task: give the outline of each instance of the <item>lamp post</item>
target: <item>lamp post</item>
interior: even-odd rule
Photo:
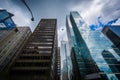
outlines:
[[[32,17],[31,20],[32,21],[34,21],[34,18],[31,10],[25,1],[26,0],[21,0],[25,5],[30,12]]]

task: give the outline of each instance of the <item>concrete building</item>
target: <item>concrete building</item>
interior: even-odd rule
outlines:
[[[55,79],[53,80],[61,80],[61,58],[60,51],[60,47],[58,47],[57,52],[56,59],[57,59],[55,63],[56,63],[56,67],[55,70],[56,68],[55,73]]]
[[[35,29],[32,35],[30,36],[25,45],[19,53],[15,60],[14,61],[10,69],[10,79],[13,80],[58,80],[56,79],[60,76],[59,69],[58,67],[60,66],[59,61],[61,59],[57,57],[61,57],[59,55],[58,47],[57,40],[57,20],[55,19],[41,19],[41,20]]]
[[[26,40],[27,40],[31,33],[31,31],[29,27],[22,27],[24,26],[20,27],[16,27],[16,26],[11,17],[14,15],[10,13],[5,10],[0,10],[0,72],[4,69],[9,62],[10,62],[14,55],[16,55],[15,53],[19,51],[22,47],[24,44]]]
[[[9,68],[10,64],[14,58],[21,49],[26,42],[26,41],[29,37],[31,35],[31,31],[29,27],[16,27],[18,28],[9,29],[11,30],[7,30],[3,29],[5,30],[0,30],[0,35],[2,36],[0,40],[0,78],[5,79],[3,78],[8,78],[6,77],[7,73],[7,72]]]

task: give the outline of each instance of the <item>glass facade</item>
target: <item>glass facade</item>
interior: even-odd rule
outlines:
[[[107,50],[113,54],[118,61],[120,57],[117,55],[116,51],[120,52],[119,51],[116,47],[112,47],[114,46],[100,31],[96,31],[90,30],[89,26],[87,26],[87,25],[79,14],[78,12],[72,12],[71,11],[70,16],[67,17],[67,19],[69,23],[66,27],[67,27],[68,38],[69,40],[70,38],[69,42],[72,41],[73,43],[73,45],[72,45],[75,49],[75,53],[77,61],[79,67],[80,75],[85,76],[92,73],[97,73],[99,70],[99,74],[103,73],[102,74],[102,76],[106,75],[106,78],[107,76],[109,80],[113,80],[111,79],[117,80],[117,78],[109,67],[104,59],[101,54],[106,50]],[[74,37],[70,36],[70,34],[71,36],[73,32],[74,33]],[[73,38],[75,39],[70,39],[72,38]],[[96,64],[97,66],[97,67],[95,66]],[[71,30],[72,32],[69,31]],[[69,25],[70,24],[72,25]]]
[[[115,58],[110,51],[105,50],[105,51],[102,52],[102,55],[109,66],[114,74],[116,75],[119,80],[120,78],[120,61]]]
[[[16,27],[15,22],[14,24],[13,20],[10,18],[14,15],[10,13],[5,10],[0,10],[0,29],[10,29]]]
[[[66,27],[67,31],[68,41],[69,45],[68,43],[69,47],[69,49],[68,49],[70,52],[70,56],[71,58],[70,59],[72,63],[72,68],[71,66],[72,73],[71,71],[72,75],[73,75],[71,80],[79,80],[80,78],[79,79],[80,74],[79,76],[79,70],[75,57],[75,50],[73,49],[77,48],[76,40],[72,26],[70,20],[70,18],[67,14],[66,21]],[[73,64],[74,64],[74,65],[73,66]]]
[[[61,57],[62,70],[62,80],[72,80],[72,70],[71,72],[72,68],[72,65],[70,57],[70,53],[68,47],[68,42],[66,41],[61,41],[61,52],[60,50],[61,54],[62,58]]]
[[[92,59],[91,55],[89,53],[88,49],[83,39],[82,39],[80,34],[79,31],[77,31],[77,29],[75,29],[75,27],[73,27],[75,25],[75,26],[78,26],[80,24],[78,23],[79,19],[82,20],[81,18],[77,19],[76,21],[77,21],[77,24],[73,22],[75,20],[71,19],[71,17],[72,15],[69,16],[68,15],[66,20],[66,28],[67,28],[68,40],[69,41],[70,51],[71,51],[71,49],[73,47],[74,50],[73,51],[75,52],[72,52],[71,56],[73,54],[74,55],[75,54],[75,61],[73,61],[74,59],[72,59],[72,62],[73,62],[73,69],[76,69],[76,68],[74,68],[75,65],[79,66],[77,68],[78,68],[78,70],[75,70],[75,71],[78,71],[78,74],[80,74],[80,75],[77,75],[77,78],[76,78],[76,75],[73,76],[76,78],[76,80],[80,79],[84,77],[85,78],[86,75],[90,75],[94,73],[97,73],[98,72],[97,67],[95,66],[95,62]],[[73,13],[73,15],[75,15],[75,18],[77,18],[78,14],[75,14]],[[83,24],[83,21],[80,22],[81,26]],[[73,70],[73,73],[76,74],[74,73],[74,70]],[[78,62],[76,63],[76,61]],[[97,78],[99,78],[99,76]],[[76,31],[73,31],[76,30]],[[83,54],[80,53],[83,53]],[[85,51],[87,51],[85,52]],[[83,55],[83,54],[85,54]],[[93,68],[93,67],[95,67]],[[79,73],[79,72],[81,72]],[[82,43],[82,44],[81,43]],[[74,54],[73,53],[74,53]],[[87,77],[86,78],[87,78]]]

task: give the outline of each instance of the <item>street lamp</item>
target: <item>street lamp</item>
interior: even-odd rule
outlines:
[[[21,0],[25,5],[30,12],[32,17],[31,20],[32,21],[34,21],[34,18],[31,10],[25,1],[26,0]]]

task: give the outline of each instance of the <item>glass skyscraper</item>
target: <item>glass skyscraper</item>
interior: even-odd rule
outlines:
[[[66,25],[68,38],[69,44],[69,48],[71,51],[71,55],[73,66],[73,70],[74,76],[76,79],[77,80],[83,79],[88,80],[93,80],[91,79],[98,80],[104,80],[102,79],[109,80],[117,80],[117,78],[112,71],[102,56],[103,51],[107,50],[111,52],[115,57],[117,59],[119,59],[119,56],[115,52],[119,50],[116,48],[112,46],[114,46],[100,31],[96,31],[90,30],[89,26],[88,26],[79,14],[80,13],[73,11],[75,12],[71,12],[66,18]],[[75,73],[76,70],[78,74]],[[116,51],[114,50],[117,49]],[[75,67],[77,68],[74,68]]]
[[[62,68],[61,72],[62,70],[62,77],[61,75],[62,79],[63,80],[68,80],[68,72],[67,59],[67,50],[68,52],[67,48],[67,44],[66,43],[68,42],[64,41],[61,41],[61,52],[60,50],[62,58],[61,60]]]
[[[66,41],[61,41],[61,52],[60,50],[62,58],[61,59],[62,69],[61,67],[62,71],[61,69],[62,73],[62,80],[72,80],[72,73],[71,69],[72,71],[72,66],[70,57],[70,53],[68,49],[69,49],[68,46],[68,42]]]

